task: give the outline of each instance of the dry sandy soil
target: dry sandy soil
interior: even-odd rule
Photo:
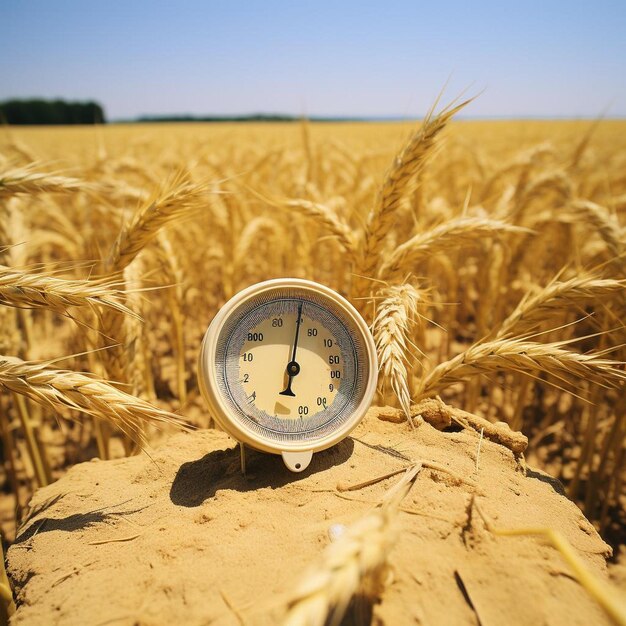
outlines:
[[[329,542],[329,528],[334,524],[349,524],[368,512],[398,477],[355,491],[337,492],[337,484],[356,484],[419,460],[434,461],[449,468],[453,474],[423,468],[398,514],[399,538],[390,555],[390,575],[380,601],[373,606],[374,624],[578,624],[582,625],[610,623],[601,609],[574,578],[559,553],[538,536],[505,537],[493,535],[470,504],[473,493],[482,511],[500,528],[548,527],[561,531],[596,576],[608,580],[606,561],[611,552],[576,506],[563,495],[559,483],[541,472],[528,470],[525,476],[510,450],[484,439],[477,469],[477,436],[473,431],[440,432],[426,423],[413,431],[406,425],[379,421],[374,408],[349,439],[315,457],[306,473],[289,474],[279,457],[250,452],[247,476],[241,475],[237,448],[231,438],[215,430],[176,435],[149,455],[110,461],[94,461],[75,466],[61,480],[37,492],[31,503],[31,511],[8,555],[8,571],[16,592],[18,607],[12,623],[16,626],[51,624],[188,624],[279,624],[287,600],[302,574]]]

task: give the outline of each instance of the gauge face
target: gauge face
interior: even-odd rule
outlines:
[[[202,351],[200,366],[202,389],[214,410],[217,421],[237,439],[269,451],[320,449],[336,442],[355,426],[369,406],[376,384],[376,368],[373,342],[364,321],[342,297],[322,285],[294,279],[280,279],[253,286],[226,304],[209,328]]]

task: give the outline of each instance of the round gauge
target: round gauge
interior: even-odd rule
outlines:
[[[282,454],[285,464],[293,471],[303,471],[308,465],[314,452],[330,447],[345,437],[359,422],[369,407],[376,389],[377,365],[375,346],[367,325],[357,311],[342,296],[325,286],[302,279],[274,279],[254,285],[240,292],[224,305],[209,326],[202,345],[199,360],[199,376],[200,388],[217,423],[239,442],[263,451]]]

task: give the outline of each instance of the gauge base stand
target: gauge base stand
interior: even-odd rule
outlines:
[[[313,453],[312,451],[296,452],[289,452],[283,451],[282,456],[284,463],[289,470],[296,473],[304,471],[309,465],[311,461]]]
[[[313,451],[297,452],[284,452],[281,453],[285,466],[291,471],[295,473],[301,472],[307,469],[312,459]],[[242,475],[246,477],[246,450],[245,443],[239,443],[240,465]]]

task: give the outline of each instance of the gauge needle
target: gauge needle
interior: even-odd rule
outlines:
[[[280,392],[281,395],[296,397],[291,388],[293,377],[299,374],[300,370],[300,366],[296,361],[296,355],[299,333],[303,303],[300,302],[298,309],[295,337],[293,347],[291,359],[286,368],[286,372],[289,378],[286,389]]]

